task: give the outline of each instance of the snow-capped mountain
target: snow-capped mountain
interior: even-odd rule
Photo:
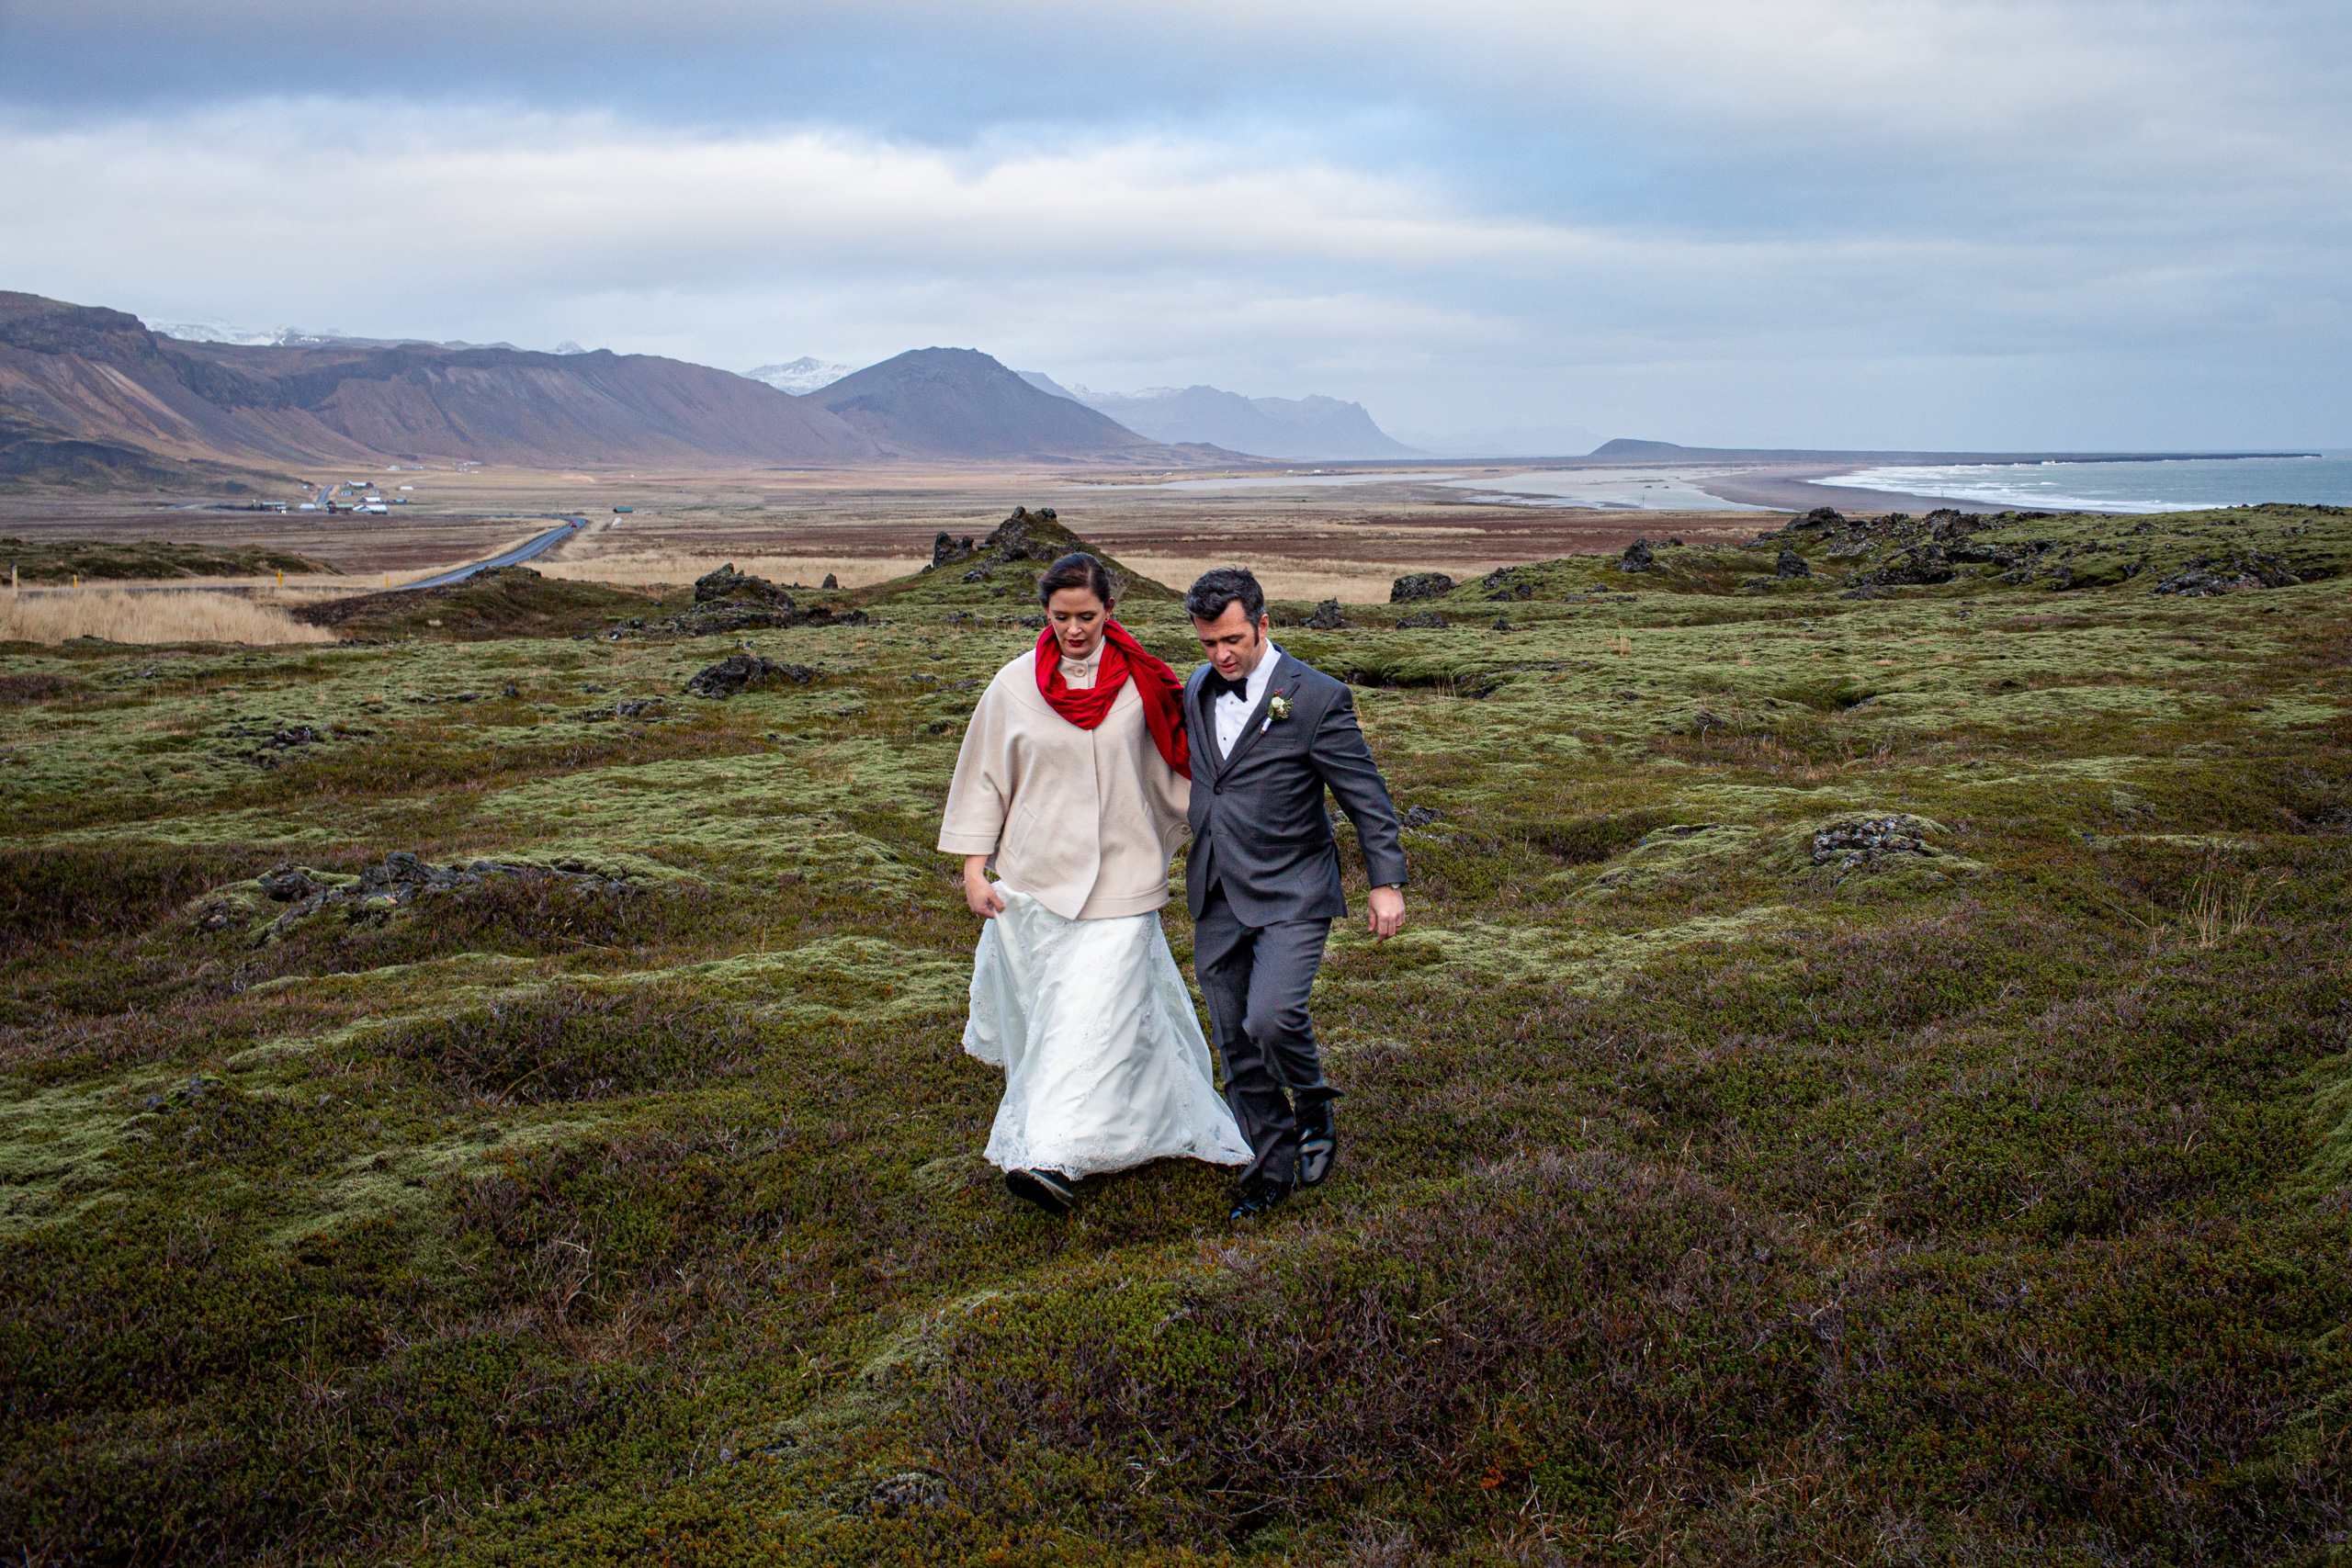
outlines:
[[[751,378],[762,381],[793,395],[806,395],[854,373],[858,367],[851,365],[819,361],[815,356],[803,356],[791,362],[760,367],[744,373]]]
[[[194,321],[153,323],[150,329],[161,334],[184,341],[224,344],[247,346],[280,346],[302,339],[308,335],[291,327],[255,329],[239,327],[217,319],[207,319]]]

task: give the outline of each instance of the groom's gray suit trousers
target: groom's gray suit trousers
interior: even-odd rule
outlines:
[[[1211,888],[1194,927],[1194,966],[1210,1012],[1213,1038],[1223,1060],[1227,1100],[1255,1156],[1243,1179],[1263,1177],[1287,1185],[1294,1176],[1302,1117],[1340,1094],[1324,1078],[1308,1010],[1309,994],[1323,956],[1331,921],[1327,919],[1283,921],[1254,928],[1242,923],[1219,885]]]

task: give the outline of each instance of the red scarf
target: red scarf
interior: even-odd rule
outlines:
[[[1123,684],[1134,676],[1151,738],[1165,761],[1177,773],[1190,779],[1189,748],[1182,715],[1182,684],[1170,666],[1144,649],[1115,619],[1107,620],[1095,685],[1089,689],[1073,689],[1065,682],[1059,668],[1061,658],[1057,640],[1050,626],[1041,632],[1036,648],[1036,680],[1041,694],[1060,716],[1082,729],[1097,728],[1105,719]]]

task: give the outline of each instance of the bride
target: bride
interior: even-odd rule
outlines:
[[[1071,1209],[1077,1179],[1174,1156],[1239,1167],[1253,1156],[1213,1080],[1210,1052],[1156,912],[1169,900],[1167,865],[1186,819],[1190,771],[1178,678],[1111,617],[1116,587],[1107,567],[1081,552],[1054,562],[1038,582],[1047,624],[1035,645],[998,671],[976,707],[961,747],[938,847],[963,857],[967,904],[986,921],[976,953],[965,1050],[1006,1072],[1006,1088],[985,1153],[1012,1194],[1057,1215]]]

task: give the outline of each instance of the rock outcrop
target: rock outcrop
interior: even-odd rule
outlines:
[[[1395,579],[1389,599],[1392,604],[1413,603],[1440,597],[1453,591],[1455,586],[1454,580],[1443,573],[1431,571],[1407,574]]]
[[[792,609],[795,604],[788,593],[773,582],[751,574],[738,572],[730,562],[697,580],[694,586],[694,601],[698,605],[727,601],[744,601]]]
[[[2185,562],[2182,570],[2163,579],[2150,591],[2153,594],[2204,597],[2256,589],[2297,586],[2303,581],[2279,558],[2267,552],[2252,551],[2223,558],[2199,557]]]
[[[818,678],[820,672],[803,665],[775,662],[761,656],[740,652],[700,671],[687,682],[684,690],[690,694],[714,700],[725,700],[746,690],[773,683],[786,682],[804,685]]]
[[[1955,571],[1943,547],[1930,540],[1905,547],[1894,559],[1871,571],[1857,576],[1851,581],[1855,588],[1879,588],[1939,584],[1951,581]]]
[[[425,897],[456,892],[503,880],[536,877],[603,892],[628,893],[636,887],[625,875],[611,875],[575,859],[549,865],[503,863],[485,859],[437,867],[411,852],[393,852],[356,876],[323,872],[285,862],[251,882],[218,889],[198,900],[192,910],[200,929],[219,932],[241,926],[252,931],[250,945],[259,948],[281,941],[294,927],[322,914],[339,911],[354,924],[379,923]]]

